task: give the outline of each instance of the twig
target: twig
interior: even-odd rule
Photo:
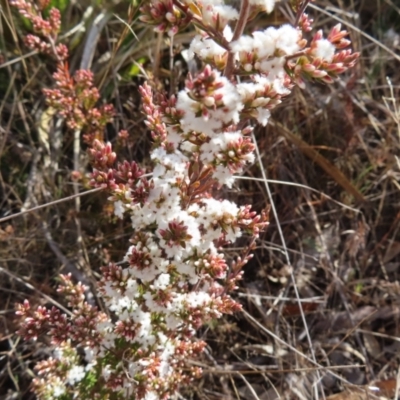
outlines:
[[[92,285],[90,281],[85,274],[84,274],[63,254],[58,245],[54,240],[48,228],[47,222],[43,221],[42,226],[44,233],[45,238],[50,248],[64,267],[65,273],[70,273],[75,279],[83,284],[87,287],[86,294],[86,300],[90,305],[95,306],[96,304],[95,300],[95,296],[92,290]]]
[[[45,299],[69,315],[72,316],[72,312],[64,307],[63,305],[59,303],[49,296],[48,296],[23,279],[19,277],[13,273],[5,269],[0,266],[0,272],[2,272],[9,276],[13,279],[23,284],[29,289],[34,291],[38,293]]]
[[[3,222],[7,221],[25,214],[45,208],[49,206],[57,204],[74,199],[77,197],[79,197],[97,192],[98,192],[104,189],[105,188],[95,188],[84,192],[78,193],[64,198],[47,203],[37,206],[27,210],[22,211],[0,219],[0,223]]]
[[[237,23],[235,29],[231,42],[238,40],[242,35],[249,16],[250,5],[249,0],[242,0],[241,8],[239,18]],[[225,69],[224,74],[229,80],[234,70],[234,53],[230,50],[228,55],[227,62]]]
[[[304,0],[304,1],[301,5],[297,11],[295,23],[295,26],[297,26],[299,22],[301,17],[305,11],[307,7],[310,2],[310,0]]]
[[[37,205],[37,202],[34,195],[34,187],[36,186],[38,169],[37,166],[40,159],[41,151],[37,149],[33,150],[32,164],[29,175],[27,183],[27,193],[26,198],[22,207],[21,210],[28,208],[33,205]]]
[[[281,226],[279,222],[279,219],[271,191],[267,179],[266,173],[262,163],[261,156],[256,139],[253,132],[252,134],[252,139],[255,146],[255,150],[259,165],[265,185],[269,200],[271,204],[271,209],[277,224],[278,233],[282,243],[284,250],[285,260],[288,266],[291,266],[291,262],[289,254],[287,248],[286,243]],[[294,290],[300,312],[302,321],[305,329],[306,335],[312,358],[313,362],[317,364],[314,350],[313,345],[306,321],[302,303],[301,304],[299,292],[297,286],[295,277],[292,269],[290,274],[293,285]],[[319,400],[318,390],[315,386],[315,396],[316,400]],[[321,376],[317,370],[318,381],[321,382]]]
[[[316,370],[319,371],[325,368],[319,364],[315,361],[285,341],[268,329],[258,321],[250,314],[247,311],[243,310],[243,312],[247,318],[251,320],[260,330],[265,332],[266,334],[270,336],[275,340],[289,349],[304,359],[308,361],[313,365],[317,367]],[[330,368],[326,368],[327,373],[334,377],[340,381],[346,384],[354,386],[349,381],[337,374],[331,371]]]
[[[360,210],[353,207],[347,205],[318,190],[306,185],[293,182],[277,180],[269,179],[265,179],[246,176],[235,176],[235,179],[249,180],[256,181],[265,182],[282,185],[292,186],[302,188],[318,194],[324,198],[331,201],[340,206],[357,214],[362,212]]]

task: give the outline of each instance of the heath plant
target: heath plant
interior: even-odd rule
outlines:
[[[236,176],[254,161],[254,145],[251,134],[255,123],[267,125],[272,110],[297,85],[304,89],[305,81],[332,82],[341,73],[354,66],[358,55],[350,50],[346,32],[337,24],[325,38],[321,30],[311,35],[312,21],[305,12],[308,1],[292,0],[291,4],[297,19],[285,25],[247,32],[247,22],[261,13],[271,13],[275,5],[275,0],[241,0],[239,10],[219,0],[162,0],[144,1],[140,10],[140,23],[154,26],[155,31],[171,37],[193,25],[194,38],[187,50],[188,58],[195,58],[203,66],[195,76],[188,75],[184,88],[176,94],[168,95],[153,88],[151,81],[140,86],[142,107],[153,142],[150,157],[153,163],[152,174],[146,174],[134,160],[119,161],[111,145],[103,140],[105,125],[112,122],[114,111],[112,105],[98,106],[100,94],[93,84],[93,74],[87,70],[69,71],[67,47],[59,42],[61,12],[49,6],[49,0],[9,0],[23,16],[32,22],[33,33],[25,37],[28,46],[55,59],[54,88],[43,90],[48,103],[60,113],[69,129],[80,130],[87,145],[91,167],[91,185],[107,192],[117,217],[132,219],[132,233],[124,259],[102,267],[102,277],[97,284],[97,293],[107,311],[103,312],[85,301],[85,287],[62,274],[59,290],[65,297],[71,311],[68,315],[53,307],[32,309],[28,301],[18,305],[18,313],[22,318],[19,334],[27,340],[50,335],[54,356],[38,363],[32,387],[38,399],[168,399],[174,397],[180,387],[199,377],[202,371],[189,362],[204,351],[205,343],[196,338],[196,331],[209,321],[239,311],[242,307],[231,296],[242,276],[243,267],[251,257],[257,238],[268,222],[267,214],[254,212],[250,205],[240,206],[222,196],[221,186],[232,187]],[[225,257],[224,249],[239,238],[247,244],[241,256],[234,259]]]

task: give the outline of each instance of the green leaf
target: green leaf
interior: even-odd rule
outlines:
[[[70,0],[51,0],[49,4],[48,9],[49,10],[52,8],[56,8],[60,10],[61,13],[66,9],[70,2]]]
[[[140,57],[136,62],[131,65],[127,71],[127,75],[126,76],[130,78],[138,76],[141,71],[141,69],[140,67],[144,64],[147,59],[146,57]]]

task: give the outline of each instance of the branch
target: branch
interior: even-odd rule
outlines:
[[[22,211],[0,219],[0,223],[17,217],[40,209],[45,208],[52,205],[57,204],[77,198],[82,196],[100,191],[104,189],[105,188],[95,188],[84,192],[72,195],[62,199],[57,200],[41,205],[32,208],[27,210]]]
[[[238,40],[242,35],[249,16],[250,4],[249,0],[242,0],[241,8],[239,18],[234,31],[233,37],[231,42]],[[229,49],[229,56],[228,54],[227,64],[225,68],[224,74],[229,80],[234,71],[234,54]]]

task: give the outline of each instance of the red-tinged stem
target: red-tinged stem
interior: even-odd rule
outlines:
[[[297,11],[296,17],[295,26],[298,26],[301,16],[305,11],[308,5],[312,0],[304,0],[304,2],[302,3]]]
[[[199,16],[191,11],[189,7],[183,4],[177,0],[173,0],[175,5],[179,8],[185,13],[190,15],[193,19],[193,23],[201,29],[205,31],[214,41],[227,50],[229,50],[229,44],[227,40],[217,31],[213,28],[204,24]]]
[[[248,19],[250,7],[250,3],[249,0],[242,0],[241,8],[239,18],[237,23],[235,29],[232,40],[232,42],[238,40],[242,35]],[[229,80],[234,72],[234,53],[230,51],[228,56],[227,63],[225,69],[224,74]]]
[[[296,53],[291,55],[285,56],[285,60],[287,61],[292,59],[300,57],[306,54],[306,52],[307,51],[304,50],[300,51]]]

